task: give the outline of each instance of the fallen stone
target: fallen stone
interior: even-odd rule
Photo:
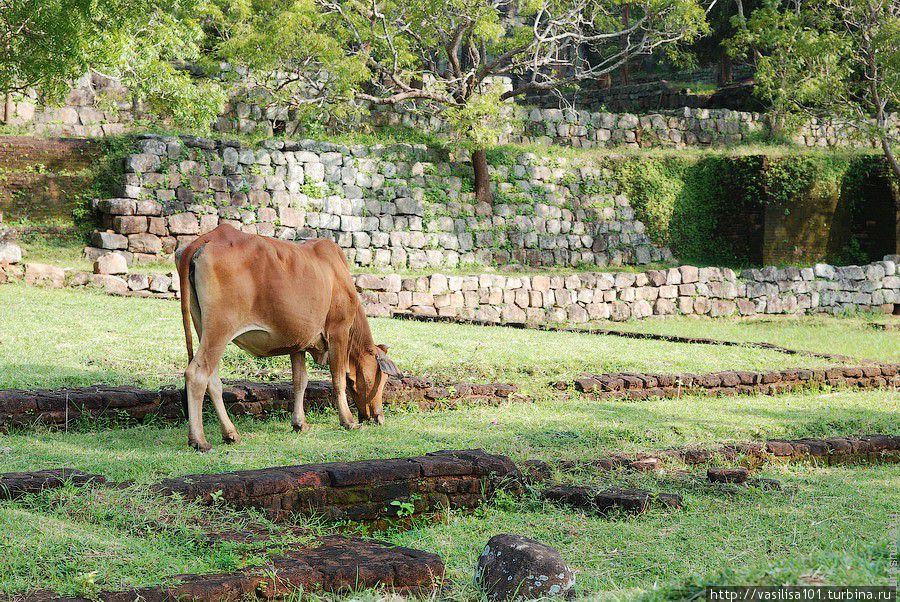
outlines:
[[[35,263],[25,263],[25,280],[26,284],[34,286],[46,286],[52,288],[62,288],[65,283],[65,271],[61,268],[47,264]]]
[[[67,483],[77,486],[83,486],[91,483],[100,484],[105,483],[105,478],[101,475],[86,473],[70,468],[61,468],[29,472],[7,473],[0,474],[0,499],[10,500],[49,489],[61,487]]]
[[[94,274],[89,276],[88,284],[101,289],[110,294],[117,295],[124,295],[128,293],[129,289],[128,283],[120,277],[108,274]]]
[[[540,542],[519,535],[501,534],[491,538],[482,552],[475,569],[474,582],[485,591],[488,599],[492,601],[508,601],[531,600],[568,594],[575,584],[575,574],[565,563],[557,550]]]
[[[742,484],[746,482],[749,474],[747,468],[710,468],[707,472],[707,479],[712,482]]]
[[[126,274],[128,270],[127,262],[124,256],[118,253],[107,253],[97,258],[93,267],[95,274],[114,275]]]
[[[15,264],[21,262],[22,258],[22,252],[20,247],[16,244],[12,242],[0,242],[0,264],[6,263],[9,264]]]

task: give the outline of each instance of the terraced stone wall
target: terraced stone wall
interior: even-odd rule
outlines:
[[[336,240],[353,265],[420,269],[429,267],[512,263],[535,266],[619,265],[640,264],[670,259],[670,252],[651,243],[644,226],[606,169],[559,158],[522,155],[512,164],[492,168],[495,191],[494,204],[475,202],[469,166],[452,162],[423,146],[401,145],[386,147],[343,146],[313,141],[269,141],[254,149],[224,140],[146,136],[139,141],[138,152],[127,158],[123,198],[106,199],[97,204],[105,230],[97,231],[87,254],[94,257],[106,251],[122,252],[131,260],[151,260],[169,256],[199,235],[225,222],[243,231],[292,241],[316,237]]]

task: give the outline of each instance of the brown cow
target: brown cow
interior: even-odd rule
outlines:
[[[291,355],[294,395],[292,425],[297,432],[309,430],[302,405],[307,382],[305,355],[308,350],[317,362],[329,364],[341,424],[347,428],[358,428],[346,401],[348,384],[361,420],[384,421],[382,398],[385,375],[401,376],[386,354],[387,347],[374,344],[368,322],[359,300],[343,252],[335,243],[325,240],[312,240],[297,244],[244,233],[223,224],[189,244],[177,261],[182,295],[181,304],[189,363],[185,373],[189,422],[189,445],[206,452],[211,447],[205,438],[202,421],[202,401],[207,390],[215,407],[225,443],[236,443],[241,440],[224,407],[218,365],[229,341],[257,356]],[[192,351],[191,320],[200,338],[196,355]]]

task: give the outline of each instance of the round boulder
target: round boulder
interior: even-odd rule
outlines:
[[[490,601],[515,601],[530,600],[547,597],[567,595],[575,584],[575,575],[567,566],[557,550],[540,542],[522,536],[509,534],[499,534],[490,539],[479,558],[475,571],[474,579],[476,584],[484,589]]]

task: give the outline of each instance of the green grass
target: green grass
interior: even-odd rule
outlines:
[[[886,322],[897,323],[897,318],[883,314],[861,314],[837,317],[827,315],[805,316],[776,316],[711,320],[692,317],[676,317],[658,320],[631,321],[619,324],[607,323],[601,326],[631,331],[684,336],[707,337],[740,342],[754,341],[772,343],[795,349],[895,362],[900,361],[900,335],[896,332],[882,330],[873,325]]]
[[[0,306],[8,318],[0,322],[0,364],[7,368],[0,373],[0,388],[32,388],[117,383],[153,386],[180,382],[186,359],[179,304],[170,301],[116,297],[76,290],[46,290],[22,286],[0,286]],[[398,366],[413,374],[472,380],[511,380],[526,385],[543,386],[550,379],[569,378],[580,372],[649,371],[656,372],[773,369],[798,366],[823,366],[829,362],[758,349],[681,344],[572,333],[550,333],[519,329],[376,319],[371,321],[377,341],[388,345]],[[261,370],[287,370],[286,358],[258,360],[230,345],[225,354],[222,373],[225,378],[254,376]],[[878,340],[886,347],[892,345],[894,333],[880,333]]]
[[[876,433],[900,434],[900,392],[893,390],[858,392],[838,390],[763,396],[603,402],[546,387],[546,383],[585,370],[693,370],[821,364],[809,358],[744,348],[663,343],[604,336],[384,320],[372,321],[377,340],[391,345],[391,354],[407,372],[452,378],[510,380],[530,392],[534,402],[431,412],[389,406],[386,425],[349,432],[340,428],[333,409],[311,413],[309,434],[293,434],[287,416],[235,420],[244,442],[201,455],[186,447],[186,425],[155,422],[123,429],[86,421],[66,433],[35,429],[0,435],[0,472],[68,466],[136,483],[127,490],[63,489],[0,505],[0,592],[13,593],[39,588],[90,596],[96,591],[162,583],[179,573],[228,571],[262,561],[262,552],[248,544],[230,544],[206,537],[203,532],[261,518],[151,496],[146,485],[168,476],[316,462],[416,455],[440,449],[475,447],[521,460],[590,460],[614,451],[656,450],[696,443]],[[441,598],[461,600],[479,599],[470,581],[475,559],[489,537],[503,531],[523,534],[556,546],[578,574],[578,592],[585,598],[640,599],[685,599],[706,584],[759,583],[888,584],[891,552],[895,551],[900,465],[822,467],[805,464],[767,467],[762,474],[782,481],[782,492],[727,488],[653,474],[579,472],[555,475],[561,480],[603,486],[631,486],[682,494],[686,506],[677,511],[655,509],[639,517],[597,517],[544,504],[534,491],[519,499],[502,494],[476,512],[450,512],[436,523],[418,519],[408,531],[390,530],[366,534],[440,554],[447,564],[449,583]],[[0,388],[105,382],[152,385],[178,381],[185,360],[177,303],[121,298],[85,292],[5,286],[0,291]],[[862,318],[808,318],[767,322],[673,320],[623,326],[668,328],[676,334],[771,340],[779,344],[810,345],[834,352],[888,358],[896,354],[896,333],[865,330]],[[287,367],[283,362],[256,362],[234,348],[226,358],[226,373],[231,376]],[[296,523],[311,535],[335,531],[337,526],[298,518]],[[205,425],[210,442],[219,441],[216,420],[208,414]]]

